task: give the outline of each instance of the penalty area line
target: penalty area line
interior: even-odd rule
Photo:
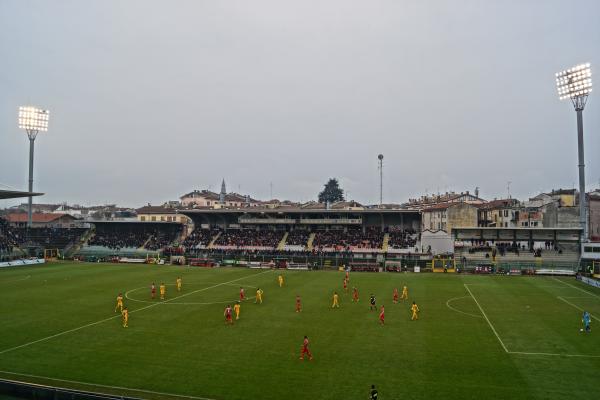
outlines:
[[[451,306],[450,303],[456,300],[462,299],[465,298],[471,298],[472,296],[467,295],[465,296],[455,297],[447,300],[446,305],[448,308],[456,312],[461,313],[465,315],[477,318],[484,318],[480,315],[472,314],[458,309]]]
[[[477,305],[481,312],[484,318],[487,322],[493,332],[500,343],[502,347],[506,353],[510,353],[502,340],[488,318],[483,309],[475,297],[472,293],[467,284],[463,284]]]
[[[569,305],[583,312],[584,311],[585,311],[584,309],[572,303],[564,298],[560,296],[557,296],[557,298]],[[600,319],[590,313],[590,316],[594,319],[600,322]]]
[[[591,355],[569,354],[555,353],[533,352],[527,352],[513,351],[509,351],[508,354],[526,355],[529,356],[541,355],[542,356],[559,356],[564,357],[585,358],[600,358],[600,355]]]
[[[569,283],[563,281],[554,277],[552,277],[552,279],[563,284],[573,288],[590,295],[596,297],[596,298],[600,298],[597,294],[591,292],[578,287]]]
[[[17,376],[52,381],[57,382],[61,382],[85,386],[109,389],[150,394],[154,394],[160,396],[164,396],[200,400],[215,400],[210,398],[176,394],[153,391],[144,389],[139,389],[124,387],[114,386],[99,384],[70,380],[49,377],[6,371],[0,370],[0,374],[12,375]]]
[[[32,345],[38,343],[43,342],[70,333],[74,332],[93,326],[121,317],[121,314],[110,317],[75,328],[60,332],[56,334],[20,345],[0,351],[0,355]],[[238,281],[246,278],[253,277],[264,274],[272,270],[268,270],[255,274],[249,275],[226,282],[221,283],[211,286],[193,291],[164,301],[151,304],[135,310],[130,311],[129,314],[131,314],[152,308],[157,306],[163,304],[200,292]]]

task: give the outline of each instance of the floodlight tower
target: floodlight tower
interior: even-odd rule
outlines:
[[[382,190],[383,182],[383,161],[384,157],[383,154],[379,154],[378,156],[379,164],[378,168],[380,173],[380,200],[379,204],[381,208],[383,201],[383,188]]]
[[[556,80],[558,92],[560,100],[566,99],[570,99],[576,112],[577,118],[578,142],[579,193],[579,205],[580,223],[583,230],[583,234],[582,241],[588,241],[588,235],[586,199],[585,182],[584,157],[583,124],[583,111],[589,94],[592,90],[591,69],[589,63],[578,65],[556,74]]]
[[[30,142],[29,161],[29,191],[30,195],[28,201],[28,222],[27,227],[31,229],[32,223],[32,206],[33,178],[34,141],[40,131],[44,132],[48,130],[49,111],[30,106],[21,106],[19,110],[18,118],[19,128],[25,130],[28,136]]]

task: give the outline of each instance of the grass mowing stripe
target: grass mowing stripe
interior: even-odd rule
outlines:
[[[17,279],[4,282],[0,282],[0,284],[12,283],[17,282],[23,281],[31,278],[31,275],[25,276],[27,277]]]
[[[93,326],[121,317],[121,315],[116,315],[72,329],[60,332],[56,334],[17,346],[0,351],[0,355],[22,348],[58,337],[70,333]],[[249,275],[226,282],[221,283],[208,287],[200,289],[157,303],[152,304],[135,310],[130,311],[130,314],[141,311],[163,304],[200,292],[214,288],[241,280],[250,277],[261,275],[272,271],[268,270],[255,274]]]
[[[152,394],[163,396],[201,400],[215,400],[210,398],[202,397],[192,396],[152,391],[143,389],[139,389],[115,386],[106,385],[61,379],[41,376],[29,374],[18,373],[0,370],[0,374],[12,375],[17,376],[51,381],[69,383],[78,385],[87,386],[110,389],[133,392]]]
[[[477,305],[488,324],[497,338],[505,352],[509,354],[509,352],[505,345],[498,334],[485,313],[483,309],[475,297],[472,293],[467,284],[463,284]]]

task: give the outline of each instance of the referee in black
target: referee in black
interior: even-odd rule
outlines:
[[[375,388],[375,385],[372,385],[371,387],[370,396],[370,400],[377,400],[378,398],[378,392]]]

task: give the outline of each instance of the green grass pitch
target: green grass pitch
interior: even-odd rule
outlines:
[[[351,273],[350,285],[360,289],[360,304],[352,304],[350,295],[342,292],[342,272],[283,271],[287,284],[279,289],[276,271],[235,268],[209,269],[171,266],[57,263],[41,266],[0,269],[0,377],[79,389],[157,399],[205,398],[214,399],[367,399],[371,383],[377,386],[381,399],[588,399],[597,396],[600,371],[600,290],[577,283],[573,278],[483,276],[431,274]],[[224,325],[223,308],[237,299],[240,285],[251,298],[257,286],[264,290],[264,304],[255,306],[252,300],[242,304],[240,320],[233,326]],[[415,299],[421,310],[419,321],[410,321],[409,303],[392,304],[392,290],[407,284],[411,301]],[[128,292],[125,304],[131,312],[128,329],[122,328],[120,318],[113,313],[116,294]],[[386,326],[379,326],[378,313],[369,311],[368,297],[372,291],[386,308]],[[150,300],[149,287],[152,282],[168,284],[167,301]],[[314,361],[299,361],[299,352],[304,334],[310,337]],[[581,310],[585,308],[593,314],[592,334],[581,333]],[[333,290],[340,292],[340,309],[330,309]],[[296,293],[302,296],[304,312],[294,313]],[[183,291],[177,294],[174,284],[177,276],[183,277]]]

